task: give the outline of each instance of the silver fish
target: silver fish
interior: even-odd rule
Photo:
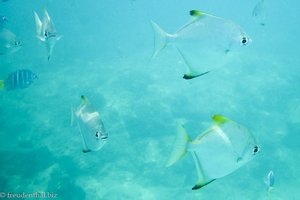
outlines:
[[[191,139],[183,125],[178,124],[177,129],[177,137],[172,154],[166,166],[170,166],[180,159],[188,152],[192,154],[198,174],[198,181],[192,189],[198,189],[212,182],[217,179],[225,176],[233,172],[254,158],[259,151],[259,148],[252,134],[243,126],[221,115],[216,115],[212,118],[214,122],[210,128],[193,140]]]
[[[158,55],[160,51],[170,44],[172,44],[184,53],[184,60],[189,60],[188,70],[185,77],[187,78],[200,76],[204,73],[216,68],[223,66],[230,57],[230,52],[235,49],[246,46],[251,42],[250,38],[240,26],[229,20],[199,11],[195,10],[190,11],[191,19],[173,34],[170,34],[166,32],[154,22],[151,23],[155,32],[155,48],[153,56],[154,57]]]
[[[48,54],[48,61],[52,55],[54,47],[57,41],[61,39],[62,36],[58,36],[57,33],[56,29],[53,22],[48,13],[47,10],[44,10],[44,15],[43,22],[35,11],[34,14],[36,24],[36,28],[37,38],[42,41],[45,42]]]
[[[92,151],[97,151],[101,149],[105,144],[107,141],[108,135],[106,131],[103,123],[100,117],[100,115],[92,106],[89,101],[85,96],[81,96],[81,101],[82,101],[80,105],[75,112],[75,113],[82,138],[83,144],[83,152],[86,153]]]
[[[5,81],[1,80],[0,81],[0,88],[6,88],[6,90],[23,89],[29,87],[38,77],[36,74],[29,70],[25,69],[20,69],[22,70],[18,70],[10,74],[6,80]]]
[[[15,34],[9,30],[4,28],[0,28],[0,55],[10,54],[14,53],[20,49],[22,45],[22,42],[18,39],[17,38]]]
[[[270,192],[272,190],[275,183],[274,171],[273,173],[272,169],[267,175],[265,179],[265,183],[268,187],[268,191]]]

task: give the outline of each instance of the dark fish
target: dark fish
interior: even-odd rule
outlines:
[[[22,89],[26,88],[31,85],[34,81],[36,79],[38,79],[38,76],[30,70],[22,69],[23,70],[18,70],[10,74],[6,80],[4,82],[3,88],[4,86],[6,89],[7,90]]]

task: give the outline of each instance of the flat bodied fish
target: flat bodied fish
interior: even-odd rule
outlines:
[[[254,158],[260,150],[253,135],[243,126],[221,115],[216,115],[212,117],[214,123],[210,128],[193,140],[192,141],[183,125],[179,124],[177,126],[177,137],[172,154],[166,166],[171,166],[188,152],[192,154],[198,174],[198,181],[192,189],[198,189],[212,182],[217,179],[225,176],[233,172]]]
[[[22,70],[18,70],[10,74],[6,80],[0,80],[0,87],[1,89],[5,88],[7,90],[23,89],[29,87],[38,77],[36,74],[29,70],[25,69],[20,69]]]
[[[180,54],[184,54],[184,60],[189,60],[188,70],[185,75],[189,78],[197,77],[202,74],[211,71],[212,69],[220,67],[224,65],[228,59],[231,51],[247,45],[251,42],[250,38],[240,26],[229,20],[196,10],[192,10],[190,13],[192,19],[190,20],[180,28],[173,34],[167,33],[154,22],[151,23],[155,32],[155,48],[153,56],[157,56],[161,50],[162,50],[171,43],[180,50]]]
[[[36,24],[36,28],[37,38],[42,41],[45,42],[48,54],[48,60],[50,60],[50,58],[52,55],[54,47],[57,41],[61,39],[62,36],[58,36],[57,33],[56,29],[53,22],[48,13],[47,10],[44,10],[44,15],[43,22],[35,11],[34,14]]]
[[[15,34],[9,30],[5,28],[0,28],[0,55],[4,55],[14,53],[20,49],[22,45],[21,41],[18,39],[17,38]]]
[[[97,151],[101,149],[105,144],[107,141],[108,135],[106,131],[103,123],[100,117],[100,115],[92,106],[89,101],[86,97],[82,95],[81,97],[81,101],[82,101],[80,105],[75,112],[75,116],[77,117],[77,120],[83,143],[83,152],[86,153],[92,151]]]

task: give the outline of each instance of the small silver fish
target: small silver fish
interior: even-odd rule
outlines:
[[[0,27],[1,27],[6,23],[8,22],[8,18],[6,16],[2,15],[0,15]]]
[[[62,36],[58,36],[54,24],[47,11],[48,10],[44,10],[44,15],[43,22],[35,11],[34,14],[36,25],[37,38],[42,41],[45,42],[48,53],[48,60],[50,60],[50,58],[52,55],[53,50],[56,43],[56,41],[60,40]]]
[[[75,112],[75,113],[82,138],[83,144],[83,152],[86,153],[92,151],[97,151],[101,149],[105,144],[107,141],[108,135],[106,131],[103,123],[100,117],[100,115],[92,106],[89,101],[86,97],[82,95],[81,97],[81,101],[82,101],[80,105]]]
[[[274,171],[273,173],[272,169],[267,175],[264,182],[265,182],[265,183],[268,187],[268,191],[270,192],[272,190],[275,183]]]
[[[20,69],[22,70],[18,70],[10,74],[6,80],[5,81],[1,80],[0,81],[0,89],[6,88],[6,90],[23,89],[29,87],[38,77],[36,74],[29,70],[25,69]]]
[[[14,53],[20,49],[22,45],[22,42],[18,39],[17,38],[15,34],[9,30],[4,28],[0,28],[0,55],[10,54]]]

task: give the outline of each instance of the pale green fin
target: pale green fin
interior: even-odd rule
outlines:
[[[81,95],[81,97],[82,103],[86,104],[90,102],[89,101],[87,97],[83,95]]]
[[[212,118],[215,123],[217,124],[221,124],[232,121],[228,118],[224,116],[220,115],[214,115]]]
[[[189,141],[190,143],[191,139],[188,134],[186,130],[182,124],[178,123],[177,126],[177,134],[173,149],[172,153],[169,160],[168,161],[166,166],[168,167],[172,165],[179,160],[185,155],[187,151],[187,146]]]
[[[162,50],[167,46],[168,42],[168,38],[173,36],[164,31],[159,25],[152,21],[151,22],[152,26],[155,33],[154,44],[154,49],[153,58],[157,56],[161,50]]]
[[[191,10],[190,13],[191,16],[196,17],[202,17],[206,15],[207,14],[203,12],[198,10]]]
[[[199,19],[203,18],[204,17],[211,17],[219,19],[224,20],[224,19],[211,14],[206,13],[198,10],[191,10],[190,13],[191,16],[196,18]]]
[[[0,80],[0,89],[3,89],[5,86],[4,80]]]

